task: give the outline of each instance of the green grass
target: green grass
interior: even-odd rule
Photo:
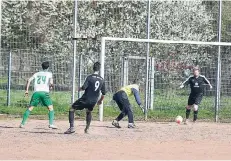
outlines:
[[[158,91],[155,94],[154,110],[149,110],[148,115],[148,120],[153,121],[173,121],[177,115],[185,116],[185,107],[187,103],[188,96],[184,93],[176,93],[171,94]],[[6,91],[0,90],[0,99],[1,103],[3,103],[0,107],[0,114],[20,115],[21,116],[24,112],[30,100],[24,97],[24,91],[19,91],[13,90],[11,96],[11,106],[9,107],[6,106]],[[71,92],[52,92],[51,95],[55,110],[56,118],[63,118],[67,119],[68,113],[69,108],[71,104]],[[212,122],[214,119],[214,97],[204,97],[204,98],[199,108],[199,119],[211,120]],[[111,101],[112,95],[108,94],[105,99],[104,118],[106,120],[110,120],[116,117],[120,112],[116,104]],[[219,111],[219,117],[221,121],[231,121],[231,101],[230,97],[222,97],[222,107]],[[133,107],[134,114],[135,120],[144,120],[144,116],[133,98],[131,98],[130,101]],[[32,111],[31,115],[38,116],[45,118],[48,112],[45,107],[39,106]],[[84,111],[77,111],[76,114],[79,118],[84,119],[85,115]],[[94,119],[98,119],[98,107],[96,106],[93,112]]]

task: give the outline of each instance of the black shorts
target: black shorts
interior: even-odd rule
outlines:
[[[201,93],[197,94],[190,94],[189,98],[188,99],[188,105],[195,105],[193,104],[198,105],[201,103],[203,96],[203,94]]]
[[[90,111],[92,111],[97,102],[95,101],[90,101],[86,99],[82,98],[79,99],[72,104],[72,108],[76,110],[80,110],[87,109]]]

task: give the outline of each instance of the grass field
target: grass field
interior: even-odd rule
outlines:
[[[185,116],[185,107],[187,103],[188,96],[184,93],[175,93],[170,95],[169,93],[162,93],[158,90],[155,94],[154,110],[149,110],[148,115],[148,121],[173,121],[177,115]],[[6,91],[1,90],[0,93],[1,104],[0,107],[0,113],[2,114],[19,115],[23,114],[31,98],[24,98],[24,91],[15,90],[11,91],[11,106],[9,107],[6,106]],[[70,92],[51,92],[51,95],[53,102],[55,108],[56,118],[62,119],[63,118],[67,118],[68,110],[70,106],[70,102],[71,96]],[[214,119],[214,97],[207,97],[205,96],[200,107],[199,115],[199,119],[207,120],[212,122]],[[112,95],[108,94],[105,99],[104,118],[105,120],[109,120],[117,116],[119,112],[116,104],[111,101]],[[221,104],[222,102],[222,107],[219,112],[220,121],[227,121],[231,120],[231,99],[228,97],[222,97]],[[134,99],[132,97],[130,100],[131,104],[132,102],[135,120],[144,120],[143,114],[136,104]],[[31,115],[36,115],[41,118],[46,118],[47,112],[44,107],[39,107],[34,109]],[[79,119],[85,117],[84,111],[77,111],[76,114]],[[93,115],[96,120],[98,117],[98,107],[96,106],[94,112],[93,110]]]

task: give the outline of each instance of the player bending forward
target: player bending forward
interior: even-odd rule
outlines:
[[[186,115],[185,124],[189,123],[188,122],[189,117],[191,110],[192,105],[194,110],[194,115],[193,122],[196,122],[197,118],[198,110],[198,106],[201,102],[203,97],[204,88],[204,84],[208,84],[210,87],[211,90],[212,88],[212,86],[208,80],[205,76],[200,75],[200,72],[198,67],[196,67],[193,69],[193,73],[194,75],[189,77],[188,79],[181,84],[180,88],[184,88],[184,86],[189,84],[191,89],[191,92],[188,99],[188,105],[186,108]]]
[[[20,127],[23,128],[30,114],[30,113],[33,109],[35,107],[40,103],[48,108],[49,112],[49,128],[56,129],[58,128],[53,124],[54,116],[54,112],[53,105],[51,99],[49,95],[49,90],[52,89],[53,85],[53,81],[52,74],[51,72],[48,72],[49,64],[49,62],[44,62],[43,61],[42,66],[43,71],[38,72],[34,74],[31,78],[29,78],[26,85],[26,89],[25,96],[28,96],[28,92],[30,84],[31,81],[34,80],[34,92],[31,98],[30,104],[28,109],[26,111],[23,116],[23,119],[21,123]]]
[[[83,110],[85,107],[86,111],[86,127],[84,131],[86,133],[88,133],[92,117],[92,115],[91,113],[93,109],[96,104],[99,105],[101,104],[104,98],[105,93],[106,95],[104,79],[100,76],[99,77],[100,63],[98,62],[96,62],[93,67],[94,73],[94,74],[88,76],[85,81],[83,85],[80,89],[85,91],[82,97],[72,104],[72,106],[69,111],[69,118],[70,128],[65,132],[63,133],[68,134],[70,134],[75,132],[74,125],[74,116],[75,110]],[[99,96],[101,91],[102,95],[99,101],[98,100]]]
[[[123,87],[118,91],[114,94],[113,99],[114,100],[115,100],[120,109],[121,112],[118,117],[114,120],[113,119],[112,125],[118,128],[121,128],[120,124],[119,126],[119,121],[123,119],[127,114],[128,116],[128,128],[135,128],[135,126],[133,118],[133,113],[131,107],[131,105],[129,101],[128,97],[134,95],[137,103],[139,105],[143,112],[144,112],[144,110],[142,106],[141,107],[141,102],[139,92],[139,87],[137,84],[133,84],[131,85],[130,85]]]

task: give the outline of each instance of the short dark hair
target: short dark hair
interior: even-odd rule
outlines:
[[[93,68],[94,72],[97,71],[99,71],[101,66],[102,65],[98,62],[96,62],[95,64],[94,62]]]
[[[47,61],[45,62],[43,62],[42,65],[43,70],[50,68],[49,67],[49,62]]]
[[[200,71],[200,67],[198,66],[194,66],[193,69],[193,71],[197,71],[196,70]]]

